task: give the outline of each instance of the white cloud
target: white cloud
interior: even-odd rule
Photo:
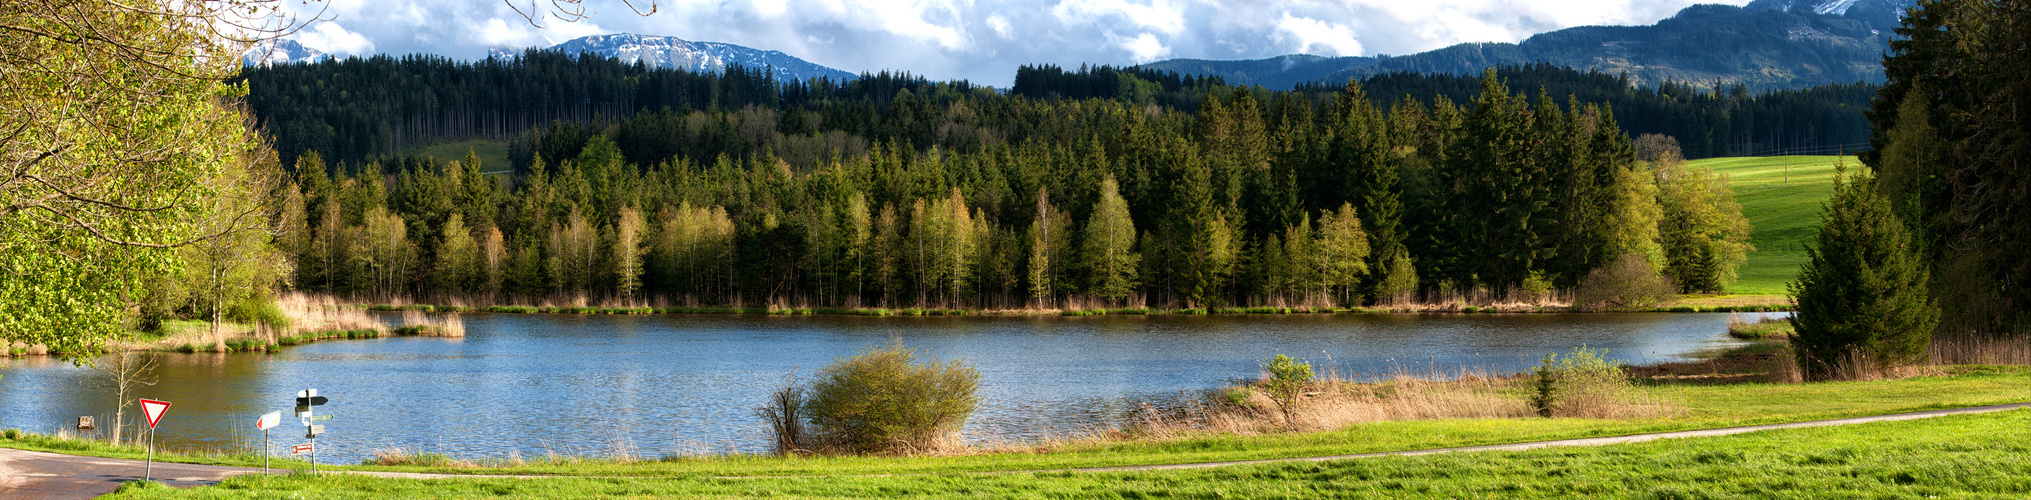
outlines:
[[[539,29],[501,0],[329,0],[327,16],[344,25],[343,31],[305,33],[330,38],[330,46],[393,54],[425,52],[463,59],[483,58],[489,48],[545,46],[589,34],[625,32],[736,44],[773,51],[852,72],[902,70],[935,79],[968,79],[988,85],[1007,85],[1020,64],[1129,64],[1175,57],[1214,59],[1259,59],[1301,51],[1325,55],[1408,54],[1466,42],[1515,42],[1539,32],[1583,24],[1650,24],[1700,0],[660,0],[656,15],[640,17],[618,0],[586,1],[591,17],[572,23],[544,17]],[[327,5],[284,2],[291,9],[320,9]],[[534,12],[549,12],[550,2],[537,0]],[[347,33],[365,39],[365,44],[344,41]],[[511,0],[524,9],[532,8],[530,0]],[[1749,0],[1719,0],[1739,5]]]
[[[787,0],[753,0],[753,4],[757,12],[766,17],[773,17],[783,15],[788,9],[788,5]]]
[[[1014,28],[1005,17],[998,14],[987,16],[986,21],[989,27],[995,32],[997,36],[1005,40],[1014,40]]]
[[[1183,13],[1178,6],[1164,0],[1153,0],[1148,4],[1139,4],[1124,0],[1064,0],[1051,10],[1054,15],[1066,24],[1097,23],[1115,17],[1124,18],[1136,27],[1156,29],[1166,34],[1176,34],[1182,32],[1187,24]]]
[[[375,46],[374,42],[360,34],[346,29],[335,22],[326,21],[317,23],[307,29],[295,33],[293,38],[303,46],[329,54],[363,55],[373,53]]]
[[[1152,62],[1169,55],[1172,51],[1152,34],[1145,32],[1134,38],[1117,38],[1116,45],[1132,54],[1133,62],[1138,63]]]
[[[1363,46],[1355,37],[1352,29],[1344,25],[1334,25],[1318,20],[1300,17],[1294,17],[1285,12],[1277,26],[1280,31],[1296,39],[1293,50],[1297,52],[1328,56],[1356,56],[1362,54]]]

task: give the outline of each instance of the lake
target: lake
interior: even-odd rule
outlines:
[[[1674,361],[1737,344],[1724,335],[1730,314],[1553,314],[916,317],[711,315],[533,315],[464,314],[467,337],[454,339],[415,337],[328,341],[283,349],[280,353],[157,353],[159,383],[134,395],[171,402],[156,441],[164,449],[259,448],[263,438],[253,424],[260,414],[290,408],[296,391],[313,387],[331,401],[316,412],[335,416],[319,441],[321,461],[353,463],[393,446],[466,458],[626,452],[649,455],[763,451],[769,446],[766,428],[753,411],[794,373],[807,379],[833,360],[896,340],[940,360],[963,359],[981,371],[981,406],[965,428],[965,439],[978,443],[1024,441],[1118,424],[1136,403],[1219,387],[1232,379],[1256,377],[1260,361],[1281,352],[1309,360],[1319,373],[1359,379],[1401,371],[1515,373],[1548,354],[1587,345],[1628,364]],[[110,424],[113,397],[102,372],[40,357],[0,359],[0,426],[47,433],[75,425],[79,415]],[[288,416],[272,437],[274,450],[304,441],[301,423]]]

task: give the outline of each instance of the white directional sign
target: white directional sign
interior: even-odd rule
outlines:
[[[261,416],[257,421],[257,429],[266,430],[276,427],[280,423],[281,411],[275,411]]]
[[[139,399],[141,405],[151,430],[156,427],[162,415],[172,403],[147,399]]]
[[[314,444],[305,443],[307,444],[299,444],[291,447],[292,454],[299,455],[314,452]]]

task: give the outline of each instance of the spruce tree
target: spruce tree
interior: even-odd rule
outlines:
[[[1939,318],[1939,309],[1927,293],[1928,271],[1914,253],[1912,237],[1867,175],[1847,177],[1845,167],[1839,167],[1832,197],[1826,204],[1816,245],[1807,249],[1808,259],[1790,290],[1798,310],[1791,320],[1796,329],[1794,344],[1802,371],[1808,380],[1826,380],[1840,375],[1844,364],[1857,361],[1856,356],[1864,356],[1885,367],[1915,364],[1925,361],[1926,349]]]

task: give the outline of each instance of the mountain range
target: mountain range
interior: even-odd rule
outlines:
[[[1696,5],[1649,26],[1583,26],[1541,33],[1518,43],[1467,43],[1406,56],[1346,57],[1288,55],[1256,60],[1230,61],[1175,59],[1141,65],[1145,68],[1204,76],[1220,76],[1229,83],[1284,89],[1307,83],[1336,83],[1377,74],[1397,72],[1475,74],[1489,67],[1543,62],[1570,67],[1628,74],[1635,83],[1652,85],[1668,80],[1701,84],[1742,84],[1753,90],[1796,88],[1828,83],[1883,82],[1881,59],[1904,11],[1915,4],[1915,0],[1757,0],[1745,6]]]
[[[771,69],[777,81],[803,81],[813,78],[825,78],[837,81],[849,81],[858,77],[853,73],[816,64],[773,50],[765,50],[725,43],[687,41],[674,37],[632,34],[625,33],[579,37],[548,48],[568,54],[592,53],[616,58],[625,63],[640,62],[648,67],[680,69],[701,73],[722,73],[735,63],[748,68]],[[496,48],[491,55],[510,58],[521,52]]]
[[[738,64],[748,68],[770,69],[778,81],[800,81],[821,77],[843,82],[858,78],[855,74],[805,61],[779,51],[756,49],[727,43],[686,41],[675,37],[628,34],[612,34],[580,37],[543,49],[558,51],[568,54],[592,53],[618,59],[624,63],[640,62],[650,68],[670,68],[702,73],[722,73],[731,65]],[[242,62],[247,65],[265,65],[315,62],[332,56],[289,39],[276,39],[261,42],[242,54]],[[489,57],[510,58],[520,56],[521,50],[498,48],[490,52]]]

